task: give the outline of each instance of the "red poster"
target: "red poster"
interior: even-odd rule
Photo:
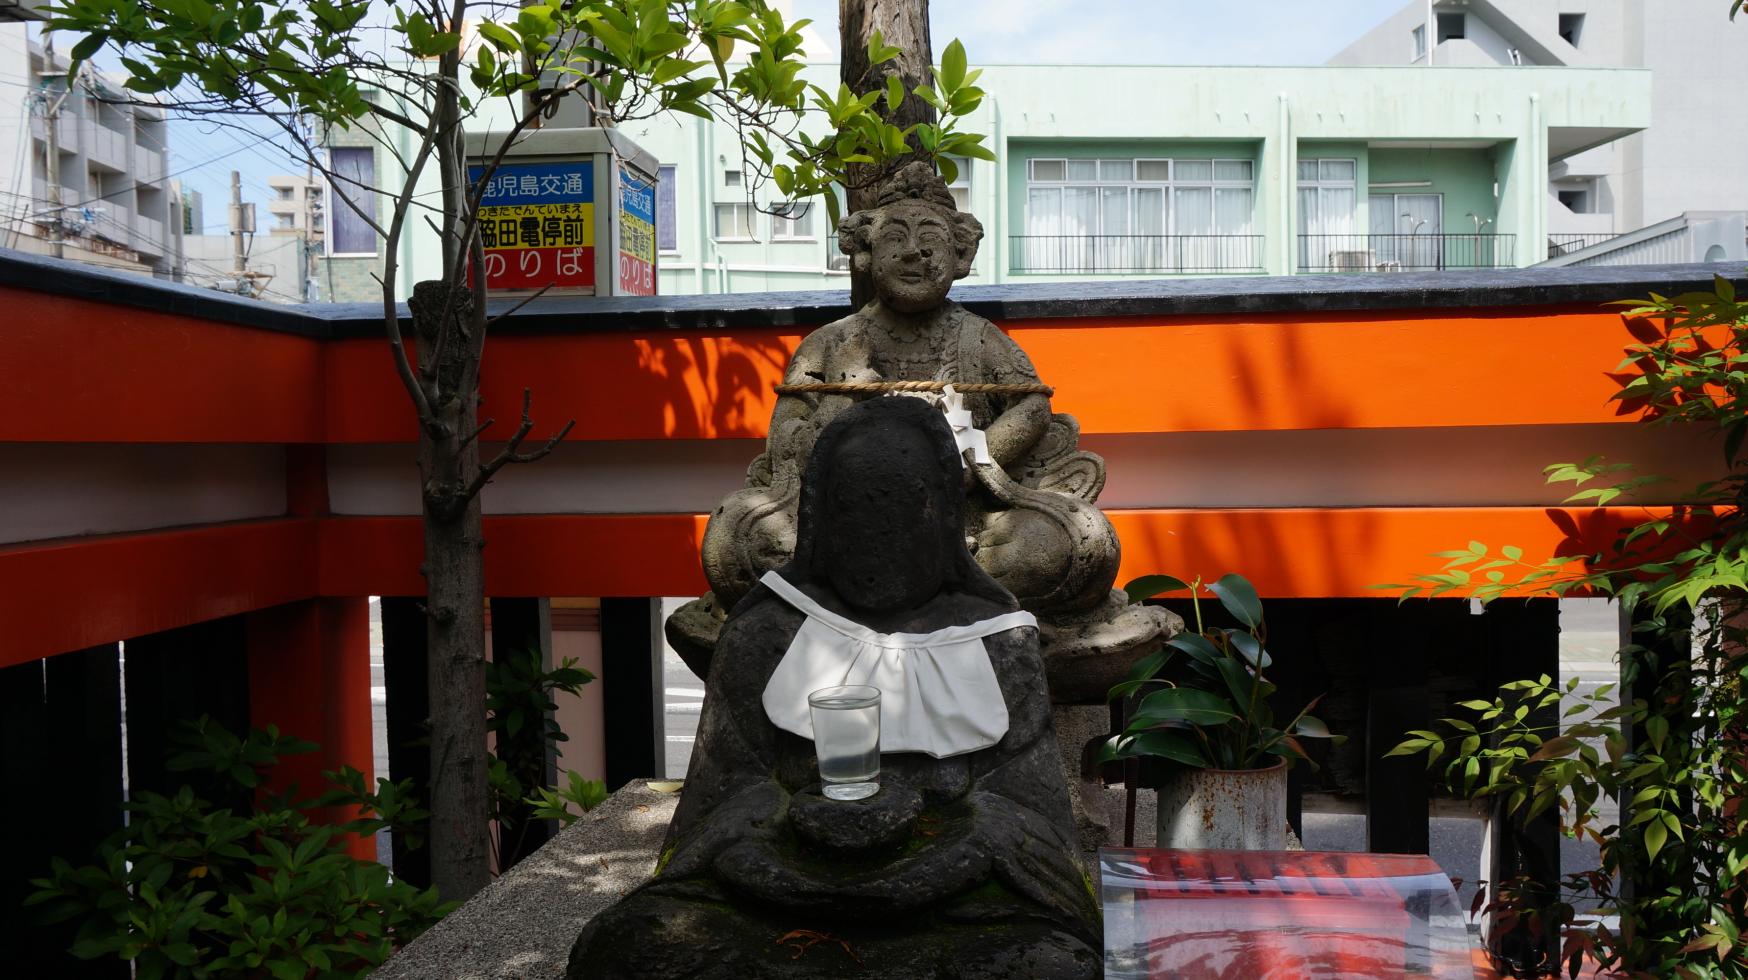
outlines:
[[[488,290],[519,290],[549,287],[557,289],[591,287],[595,284],[595,249],[591,246],[572,246],[487,250],[485,257]]]

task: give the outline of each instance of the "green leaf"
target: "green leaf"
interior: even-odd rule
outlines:
[[[1192,586],[1180,579],[1169,575],[1158,574],[1139,577],[1126,584],[1123,588],[1131,603],[1140,602],[1166,593],[1191,590]]]
[[[76,43],[71,50],[69,57],[75,65],[88,59],[104,46],[109,39],[109,35],[105,33],[94,33],[86,36]]]
[[[1139,757],[1159,757],[1200,768],[1208,768],[1209,762],[1193,740],[1181,734],[1173,732],[1145,732],[1137,735],[1119,735],[1107,740],[1100,752],[1099,761],[1106,762]]]
[[[956,90],[964,83],[967,66],[967,58],[963,45],[956,38],[947,47],[943,53],[940,69],[936,76],[941,91],[950,92]]]
[[[1181,722],[1196,725],[1219,724],[1237,717],[1236,712],[1226,700],[1206,691],[1189,688],[1171,688],[1146,695],[1130,720],[1130,729],[1138,729],[1169,722]]]
[[[1225,658],[1223,653],[1201,634],[1182,633],[1167,641],[1167,646],[1185,652],[1198,661],[1212,665]]]
[[[1229,644],[1235,648],[1241,657],[1253,667],[1260,670],[1272,666],[1272,658],[1262,647],[1260,642],[1254,635],[1230,629],[1227,633]]]
[[[1216,662],[1216,668],[1220,673],[1233,697],[1235,705],[1243,705],[1251,702],[1254,685],[1260,683],[1243,664],[1233,658],[1223,658]]]
[[[1579,739],[1565,734],[1548,739],[1533,753],[1524,761],[1529,762],[1535,762],[1569,755],[1580,747],[1581,743]]]
[[[1667,837],[1667,829],[1661,821],[1652,821],[1645,824],[1643,837],[1648,857],[1654,859],[1665,844]]]
[[[887,75],[885,97],[889,109],[895,111],[899,109],[905,98],[904,86],[897,74]]]
[[[1219,598],[1223,606],[1242,624],[1253,629],[1263,622],[1262,606],[1255,589],[1245,578],[1234,573],[1228,573],[1208,586]]]

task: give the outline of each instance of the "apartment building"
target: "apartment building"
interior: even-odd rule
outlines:
[[[1437,270],[1525,266],[1545,260],[1550,175],[1571,160],[1640,132],[1653,123],[1651,73],[1629,68],[1556,68],[1530,72],[1503,65],[1434,71],[1412,66],[1255,67],[996,65],[984,69],[985,103],[963,128],[985,134],[996,161],[966,161],[953,191],[986,231],[971,283],[1139,277]],[[820,207],[772,217],[774,188],[753,189],[739,139],[728,127],[689,117],[630,123],[625,132],[664,162],[657,199],[660,290],[668,294],[842,287],[845,268]],[[820,84],[836,85],[836,65],[813,65],[805,73]]]
[[[1461,0],[1414,0],[1329,60],[1336,66],[1410,65],[1446,69],[1513,67],[1541,71],[1575,68],[1636,68],[1652,72],[1651,111],[1654,126],[1555,162],[1548,173],[1548,227],[1553,254],[1676,221],[1681,215],[1698,212],[1694,220],[1718,220],[1717,212],[1748,212],[1748,177],[1739,162],[1748,145],[1748,138],[1726,122],[1738,114],[1739,95],[1748,85],[1748,60],[1741,56],[1748,39],[1748,18],[1729,19],[1728,5],[1705,0]]]
[[[0,210],[5,222],[0,244],[25,251],[51,255],[58,246],[64,258],[136,271],[164,278],[178,278],[181,269],[182,203],[167,179],[168,127],[163,109],[124,104],[131,98],[116,79],[85,69],[68,89],[65,51],[51,58],[43,44],[27,34],[25,23],[0,23],[0,86],[18,95],[12,115],[0,121]]]
[[[266,182],[271,195],[266,207],[272,220],[267,228],[268,234],[281,236],[290,235],[298,236],[314,241],[321,241],[324,233],[324,200],[326,185],[324,181],[308,176],[274,175],[267,178]]]

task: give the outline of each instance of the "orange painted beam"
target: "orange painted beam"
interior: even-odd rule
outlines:
[[[1525,561],[1534,563],[1559,555],[1582,555],[1604,550],[1620,529],[1653,516],[1668,516],[1670,509],[1501,508],[1371,508],[1331,509],[1140,510],[1107,512],[1122,542],[1123,556],[1118,585],[1145,574],[1167,573],[1187,580],[1199,576],[1207,581],[1233,571],[1251,580],[1262,596],[1281,598],[1395,597],[1397,592],[1373,588],[1382,583],[1405,583],[1417,574],[1440,571],[1445,560],[1432,557],[1435,552],[1463,548],[1476,539],[1496,550],[1507,544],[1523,548]]]
[[[776,397],[773,391],[801,337],[801,332],[744,330],[726,334],[679,331],[526,336],[502,335],[490,339],[482,366],[480,416],[500,421],[484,438],[508,438],[518,420],[524,387],[533,393],[534,438],[545,438],[572,418],[578,423],[570,438],[592,440],[762,438]],[[331,342],[324,351],[329,443],[412,442],[417,436],[407,395],[395,377],[385,343],[374,338]]]
[[[316,539],[314,519],[276,519],[121,535],[69,539],[0,547],[0,667],[309,597],[316,594]]]
[[[1077,416],[1085,432],[1156,432],[1552,424],[1621,421],[1608,400],[1618,387],[1606,377],[1631,341],[1619,313],[1527,308],[1276,315],[1267,317],[1115,318],[1012,322],[1003,326],[1031,357],[1044,381],[1055,386],[1054,405]]]
[[[63,297],[11,287],[0,287],[0,308],[7,312],[0,340],[0,442],[318,442],[322,440],[320,342],[305,337],[239,327],[145,309]]]
[[[1152,317],[1027,321],[1005,325],[1056,390],[1055,405],[1076,415],[1086,433],[1104,433],[1561,424],[1626,422],[1609,399],[1617,387],[1607,376],[1631,339],[1616,313],[1517,309],[1415,314],[1302,314],[1267,317]],[[740,331],[718,334],[679,332],[494,337],[482,375],[483,416],[495,416],[506,433],[518,412],[524,385],[533,390],[537,437],[576,418],[572,439],[762,438],[776,397],[771,391],[800,337],[791,331]],[[392,376],[381,341],[359,340],[331,344],[326,351],[329,442],[398,442],[416,438],[405,396]]]
[[[316,596],[418,595],[423,593],[421,529],[416,517],[288,518],[0,548],[0,620],[8,629],[0,647],[0,666]],[[1441,566],[1431,553],[1464,546],[1471,539],[1523,547],[1528,561],[1598,550],[1623,526],[1668,509],[1476,508],[1357,508],[1353,509],[1141,510],[1108,512],[1124,546],[1119,582],[1154,572],[1211,578],[1232,570],[1247,575],[1267,597],[1390,597],[1375,584],[1402,581]],[[485,522],[487,590],[496,595],[593,596],[697,595],[707,588],[697,558],[707,515],[536,515],[488,517]]]
[[[1124,548],[1118,583],[1153,572],[1212,579],[1232,570],[1248,576],[1265,596],[1277,597],[1390,597],[1372,586],[1439,569],[1443,562],[1430,555],[1479,539],[1496,547],[1510,543],[1524,548],[1527,561],[1600,550],[1623,525],[1668,510],[1504,508],[1403,508],[1108,511]],[[501,595],[594,596],[697,595],[706,588],[697,557],[707,515],[524,515],[485,519],[487,591]],[[320,585],[324,594],[422,594],[423,582],[416,571],[423,549],[416,517],[353,517],[322,521]]]
[[[486,587],[488,594],[514,596],[624,596],[697,595],[708,589],[698,558],[707,515],[547,515],[486,517],[484,521]],[[319,586],[323,595],[423,595],[426,587],[419,570],[424,550],[420,520],[415,517],[335,517],[322,520],[319,532]]]
[[[1056,406],[1075,414],[1088,433],[1562,424],[1620,421],[1607,374],[1631,339],[1617,313],[1551,308],[1485,310],[1030,320],[1005,325],[1057,391]],[[0,374],[14,381],[0,391],[0,441],[235,442],[412,442],[417,433],[385,342],[374,337],[329,342],[2,287],[0,301],[11,304],[13,326],[0,335]],[[482,372],[483,416],[498,418],[502,437],[514,427],[524,386],[533,391],[536,439],[575,418],[574,440],[763,437],[778,379],[804,331],[784,330],[663,331],[494,336]]]

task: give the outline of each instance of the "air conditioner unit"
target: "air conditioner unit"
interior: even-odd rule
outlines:
[[[1330,265],[1336,272],[1362,272],[1372,270],[1375,259],[1375,253],[1368,249],[1360,250],[1338,250],[1330,252]]]

